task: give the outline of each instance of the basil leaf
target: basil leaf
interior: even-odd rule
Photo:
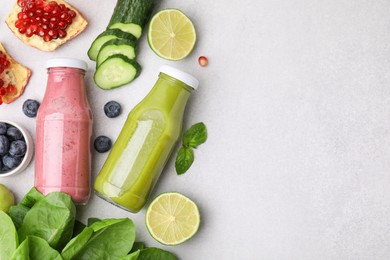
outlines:
[[[184,133],[183,138],[183,146],[186,147],[190,147],[195,148],[206,141],[207,139],[207,130],[205,124],[202,122],[195,124],[192,126]]]
[[[0,259],[10,259],[17,247],[18,241],[17,233],[14,225],[10,217],[4,212],[0,210],[0,224],[1,222],[0,229]]]
[[[192,149],[191,148],[181,147],[177,155],[175,165],[176,170],[177,174],[182,174],[186,172],[190,167],[192,164],[194,160],[194,154]]]

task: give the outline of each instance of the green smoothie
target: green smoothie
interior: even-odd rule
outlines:
[[[164,66],[155,85],[148,95],[131,111],[107,159],[95,181],[94,187],[98,195],[111,202],[132,212],[138,212],[145,204],[151,191],[159,177],[181,133],[183,116],[186,104],[192,90],[198,87],[198,81],[190,75],[174,68]]]

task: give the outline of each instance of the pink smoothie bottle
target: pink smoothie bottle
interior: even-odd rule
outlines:
[[[48,71],[48,80],[45,95],[38,111],[36,126],[35,177],[35,186],[41,193],[46,194],[50,192],[60,191],[69,194],[76,204],[86,204],[90,196],[91,168],[91,157],[92,113],[87,99],[84,81],[84,76],[87,69],[87,64],[82,60],[63,58],[65,59],[55,59],[49,60],[46,64]]]

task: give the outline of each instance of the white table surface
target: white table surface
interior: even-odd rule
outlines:
[[[86,77],[89,98],[94,114],[94,136],[104,134],[115,140],[129,112],[147,93],[155,82],[159,67],[165,63],[193,73],[201,82],[199,91],[193,94],[186,110],[185,127],[202,120],[206,123],[209,133],[209,140],[197,150],[195,162],[187,174],[176,176],[173,159],[169,162],[152,196],[168,191],[179,191],[191,197],[200,207],[202,222],[200,230],[192,240],[175,247],[162,247],[150,237],[144,225],[145,209],[137,214],[128,213],[93,196],[87,206],[78,208],[78,218],[84,221],[89,217],[130,217],[137,225],[137,238],[148,245],[165,248],[175,253],[181,259],[300,259],[390,259],[390,2],[386,0],[371,1],[367,0],[271,0],[249,1],[164,0],[157,9],[172,7],[181,9],[193,20],[198,32],[198,41],[193,54],[181,62],[168,62],[156,56],[149,48],[144,35],[140,42],[138,60],[144,68],[141,76],[131,84],[114,90],[104,91],[95,86],[92,79],[93,69],[89,70]],[[29,98],[42,100],[46,83],[45,61],[50,58],[67,56],[82,58],[94,69],[94,64],[88,60],[86,52],[94,37],[105,29],[115,4],[115,0],[69,1],[83,12],[90,22],[86,31],[53,53],[45,53],[23,44],[11,33],[3,22],[10,11],[14,1],[1,1],[0,16],[0,40],[14,58],[31,68],[34,72],[24,94],[15,103],[0,106],[0,119],[10,119],[23,125],[35,135],[35,119],[27,118],[22,111],[22,102]],[[18,200],[33,186],[33,161],[26,171],[17,176],[0,179],[15,192]],[[118,100],[123,106],[123,115],[113,120],[103,114],[103,105],[110,100]],[[96,176],[108,154],[93,153],[93,175]],[[209,57],[209,67],[201,68],[196,61],[201,54]]]

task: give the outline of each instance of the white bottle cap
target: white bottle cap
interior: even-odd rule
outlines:
[[[165,65],[160,68],[160,72],[161,72],[168,75],[181,81],[195,90],[198,88],[199,82],[196,78],[189,74],[180,70],[170,66]]]
[[[51,59],[46,62],[45,66],[48,70],[48,68],[59,67],[63,67],[76,68],[81,69],[85,71],[87,70],[88,66],[86,62],[82,60],[71,58],[58,58],[54,59]]]

